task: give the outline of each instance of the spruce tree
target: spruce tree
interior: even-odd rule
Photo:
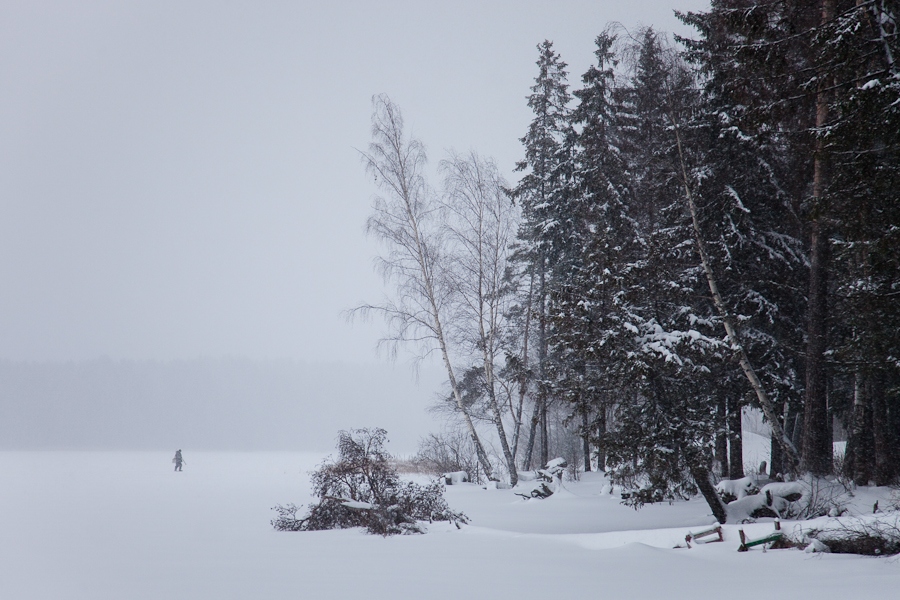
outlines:
[[[747,71],[735,72],[742,58],[734,49],[735,34],[730,27],[737,13],[718,6],[712,13],[682,17],[701,32],[700,40],[681,40],[686,46],[685,57],[700,69],[703,83],[703,107],[690,124],[700,138],[696,144],[702,149],[695,189],[702,233],[728,314],[739,324],[740,343],[766,391],[778,427],[788,430],[801,412],[803,388],[801,355],[805,289],[799,284],[807,278],[800,217],[792,190],[795,178],[788,145],[777,127],[766,126],[747,105],[748,98],[771,104],[771,94],[762,85],[751,89]],[[721,376],[734,387],[727,401],[730,436],[740,436],[740,409],[745,403],[739,390],[748,388],[737,368],[725,368]],[[730,476],[740,475],[740,449],[732,447]],[[781,441],[773,437],[774,471],[781,471]],[[795,448],[799,440],[789,440]],[[749,404],[759,406],[754,398]]]
[[[603,447],[607,413],[615,396],[611,384],[617,361],[606,352],[620,345],[614,339],[619,332],[616,326],[613,308],[619,285],[619,267],[627,261],[626,250],[636,237],[630,226],[627,211],[627,183],[624,164],[616,146],[616,109],[614,68],[617,60],[614,53],[615,35],[609,29],[596,38],[596,63],[582,77],[583,88],[573,92],[579,103],[571,115],[576,130],[572,192],[569,196],[572,225],[566,274],[552,296],[551,342],[554,369],[553,378],[558,395],[569,404],[573,419],[579,423],[584,441],[585,469],[590,469],[590,440],[594,437],[601,452],[599,467],[604,469]]]
[[[793,211],[767,214],[796,215],[801,228],[771,228],[793,238],[806,238],[806,294],[791,294],[791,283],[803,269],[794,268],[772,277],[785,293],[772,286],[767,294],[776,327],[770,346],[781,351],[763,358],[765,365],[786,365],[784,358],[801,357],[803,420],[785,418],[785,427],[802,424],[803,469],[819,474],[832,472],[831,415],[842,416],[851,433],[846,469],[857,481],[867,481],[877,470],[879,482],[897,476],[897,418],[895,349],[897,322],[895,303],[889,301],[897,286],[896,238],[897,140],[897,2],[877,0],[813,0],[766,2],[742,0],[715,0],[709,12],[682,17],[700,31],[700,40],[688,43],[691,58],[701,65],[720,98],[720,123],[738,131],[747,156],[759,161],[771,174],[780,195],[790,200]],[[732,173],[741,179],[753,175],[753,162],[732,160]],[[793,414],[797,391],[785,387],[785,415]],[[802,347],[798,345],[789,325],[801,321],[806,322]],[[773,443],[773,463],[777,463],[777,447]]]
[[[606,256],[614,259],[595,272],[606,278],[597,289],[607,288],[610,301],[604,308],[603,326],[592,347],[599,350],[606,367],[603,372],[615,398],[615,427],[604,439],[612,479],[633,489],[627,501],[635,505],[685,497],[701,491],[719,521],[724,522],[725,510],[710,481],[711,448],[716,431],[716,386],[705,363],[717,359],[723,347],[716,333],[714,309],[702,291],[704,282],[692,236],[691,222],[680,187],[677,146],[671,125],[673,113],[682,121],[697,107],[692,76],[650,28],[642,31],[633,46],[626,48],[628,75],[617,91],[615,151],[622,158],[627,192],[618,196],[625,212],[620,217],[613,202],[610,223],[618,230]],[[594,247],[604,249],[602,240]]]
[[[690,58],[700,64],[718,91],[721,122],[752,144],[744,147],[768,170],[780,193],[772,198],[786,200],[797,217],[795,229],[780,229],[790,238],[807,240],[803,258],[808,267],[793,270],[793,278],[783,280],[788,287],[801,276],[805,286],[792,296],[802,299],[802,305],[793,309],[786,303],[777,304],[789,322],[798,320],[790,314],[801,315],[805,325],[803,348],[783,348],[804,357],[802,368],[803,385],[792,392],[790,385],[785,390],[782,423],[773,423],[774,428],[784,428],[789,438],[793,414],[798,414],[802,394],[802,468],[816,472],[830,471],[831,449],[827,419],[824,331],[827,305],[823,287],[829,269],[826,237],[822,230],[821,203],[814,190],[816,168],[816,91],[809,88],[814,60],[809,37],[820,19],[815,0],[763,3],[749,0],[715,0],[709,12],[685,15],[683,19],[697,28],[701,35],[701,41],[688,44]],[[773,470],[781,463],[781,445],[773,435]],[[759,364],[766,366],[780,359],[773,357]],[[788,470],[798,465],[784,465]],[[773,213],[784,216],[784,210]]]
[[[550,397],[548,327],[548,304],[551,287],[561,269],[561,258],[569,244],[567,237],[571,229],[571,215],[567,209],[571,175],[571,149],[572,137],[569,112],[571,97],[568,90],[566,64],[554,50],[552,42],[546,40],[538,45],[538,73],[527,103],[535,115],[522,141],[526,157],[516,165],[516,170],[525,173],[510,194],[521,207],[523,220],[519,235],[523,250],[520,256],[526,265],[525,271],[535,278],[533,300],[529,302],[535,321],[535,347],[537,389],[522,468],[530,468],[536,437],[540,433],[541,464],[545,464],[549,458],[549,438],[547,411]]]
[[[829,158],[830,173],[826,195],[831,223],[834,271],[832,286],[834,321],[831,334],[836,376],[835,410],[843,416],[850,432],[844,471],[861,485],[873,479],[879,486],[892,482],[900,475],[900,451],[898,447],[900,416],[899,373],[896,356],[900,356],[900,304],[895,300],[900,288],[900,207],[900,79],[898,21],[900,6],[895,2],[872,1],[837,5],[834,18],[821,26],[814,39],[816,50],[828,68],[821,75],[832,87],[828,111],[830,119],[819,135]]]

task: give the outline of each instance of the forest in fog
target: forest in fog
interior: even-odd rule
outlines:
[[[762,414],[772,431],[771,476],[841,474],[861,484],[894,482],[900,472],[900,79],[897,3],[883,0],[774,2],[716,1],[708,12],[680,14],[696,35],[672,40],[648,27],[631,31],[611,25],[597,35],[594,65],[573,76],[550,40],[538,45],[535,80],[527,101],[534,117],[523,138],[518,182],[506,182],[494,162],[475,153],[450,153],[439,162],[440,185],[429,184],[424,142],[408,135],[400,108],[386,96],[375,97],[371,142],[363,162],[381,193],[374,204],[368,232],[384,243],[379,267],[395,293],[389,301],[357,309],[385,317],[389,341],[441,357],[448,384],[443,409],[457,434],[432,435],[421,449],[436,460],[457,457],[457,466],[516,483],[518,472],[563,455],[582,470],[607,469],[612,480],[634,490],[627,502],[638,505],[702,493],[720,520],[725,518],[709,477],[743,477],[741,414],[748,408]],[[849,432],[846,454],[834,462],[835,428]]]

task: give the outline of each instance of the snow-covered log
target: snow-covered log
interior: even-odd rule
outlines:
[[[442,475],[445,485],[457,485],[463,483],[468,482],[468,474],[464,471],[456,471],[454,472],[449,472]]]
[[[847,499],[845,489],[839,484],[824,479],[811,478],[790,482],[774,482],[764,485],[757,494],[746,495],[727,504],[728,522],[742,522],[762,517],[773,517],[795,519],[804,519],[822,516],[838,516],[844,512]]]
[[[738,500],[745,497],[759,493],[758,478],[749,476],[738,479],[730,480],[722,480],[715,486],[717,492],[726,502],[730,500]]]

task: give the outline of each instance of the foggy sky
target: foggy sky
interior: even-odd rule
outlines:
[[[0,448],[328,449],[338,428],[387,427],[398,451],[413,451],[417,438],[440,428],[426,411],[440,389],[440,370],[426,366],[417,385],[403,359],[396,367],[374,353],[382,322],[346,324],[340,312],[365,302],[380,303],[386,289],[371,267],[379,247],[363,235],[374,189],[366,177],[357,152],[369,143],[372,95],[386,93],[403,109],[409,131],[425,142],[434,166],[449,148],[492,156],[511,182],[531,114],[525,101],[536,73],[537,43],[550,38],[568,65],[573,89],[593,59],[594,39],[610,20],[685,33],[671,11],[706,8],[708,0],[566,1],[241,2],[176,0],[47,2],[0,2],[0,373]]]
[[[362,233],[374,187],[366,180],[357,151],[368,145],[372,94],[387,93],[403,109],[410,130],[425,141],[434,164],[449,147],[492,155],[510,179],[530,116],[525,100],[535,74],[536,44],[548,37],[569,64],[572,87],[592,60],[593,40],[609,20],[683,32],[671,11],[705,8],[706,0],[507,2],[203,2],[175,0],[146,2],[4,2],[0,10],[0,207],[0,358],[17,360],[152,359],[163,360],[229,356],[372,362],[382,323],[346,325],[339,312],[363,301],[380,301],[385,290],[370,266],[377,247]]]

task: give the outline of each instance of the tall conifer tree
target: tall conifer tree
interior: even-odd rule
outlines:
[[[582,77],[583,88],[573,92],[579,103],[571,115],[576,130],[572,194],[570,198],[571,214],[574,219],[567,278],[555,291],[553,299],[552,339],[555,371],[554,378],[560,396],[569,402],[581,428],[584,441],[585,468],[590,469],[590,440],[597,442],[599,468],[605,468],[604,436],[607,426],[607,414],[615,398],[612,382],[618,366],[614,351],[621,346],[614,340],[619,333],[613,308],[616,295],[621,288],[619,267],[630,259],[626,256],[636,237],[627,213],[628,189],[624,162],[617,146],[617,106],[614,69],[618,60],[615,55],[616,36],[610,28],[596,38],[596,65],[591,66]]]
[[[529,303],[535,316],[535,341],[537,388],[528,441],[522,467],[530,469],[536,437],[540,434],[540,461],[543,465],[549,458],[549,437],[547,411],[550,400],[548,326],[548,305],[551,288],[561,268],[560,259],[570,242],[571,218],[567,205],[571,183],[571,154],[570,95],[568,89],[566,64],[554,50],[552,42],[546,40],[538,45],[538,73],[527,103],[535,115],[522,141],[526,157],[516,165],[516,170],[525,173],[512,191],[513,198],[521,205],[523,220],[519,236],[524,248],[522,256],[535,281],[533,301]]]

